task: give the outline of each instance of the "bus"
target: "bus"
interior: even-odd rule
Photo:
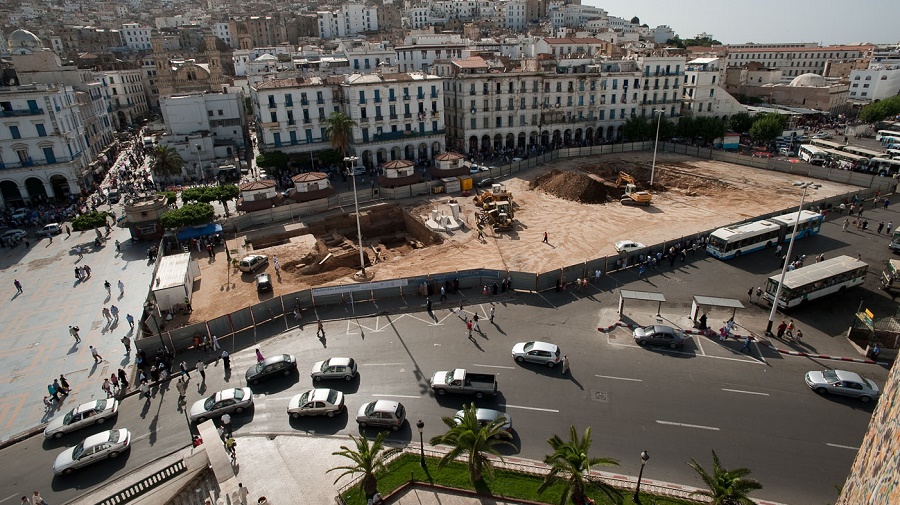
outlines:
[[[889,154],[880,152],[862,148],[854,146],[846,145],[842,150],[842,151],[872,159],[881,158],[889,158]]]
[[[799,147],[798,155],[802,160],[814,165],[822,165],[826,160],[826,152],[819,147],[808,144],[804,144]]]
[[[844,144],[822,139],[811,139],[811,144],[823,148],[838,151],[842,150]]]
[[[890,130],[879,130],[876,132],[875,139],[877,141],[882,142],[885,137],[896,137],[900,138],[900,131]]]
[[[889,155],[891,159],[900,159],[900,149],[888,148],[886,151],[888,155]]]
[[[787,242],[791,240],[794,225],[798,218],[798,212],[788,214],[735,226],[720,228],[711,233],[707,247],[707,253],[721,260],[726,260],[762,249],[772,247],[779,243]],[[824,216],[815,212],[804,210],[799,213],[799,222],[796,237],[798,239],[819,233]]]
[[[900,253],[900,229],[895,229],[892,236],[891,241],[888,246],[891,251],[895,253]]]
[[[892,176],[900,173],[900,159],[872,159],[869,164],[869,171],[877,174],[881,176]]]
[[[781,294],[777,303],[779,308],[788,309],[834,293],[843,293],[849,288],[862,284],[867,273],[868,265],[864,262],[848,256],[839,256],[834,258],[815,263],[786,272]],[[780,273],[770,277],[767,282],[764,296],[769,303],[774,302],[781,275]]]
[[[849,152],[825,148],[822,148],[828,156],[834,160],[839,160],[847,162],[855,166],[865,167],[869,164],[870,158],[854,154]]]
[[[900,260],[890,259],[885,269],[882,273],[882,285],[884,290],[889,292],[894,289],[900,289]]]

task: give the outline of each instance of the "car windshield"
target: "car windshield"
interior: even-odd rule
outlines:
[[[110,430],[109,433],[108,441],[114,443],[119,441],[121,435],[120,430]]]
[[[838,376],[837,375],[834,371],[830,370],[825,370],[827,371],[823,371],[823,376],[825,381],[828,382],[839,382]]]
[[[370,416],[374,412],[376,403],[375,402],[371,402],[366,406],[365,413],[366,416]]]
[[[300,395],[300,397],[298,403],[298,405],[302,405],[306,403],[311,395],[312,391],[308,391]]]
[[[218,395],[213,395],[206,399],[204,403],[204,409],[208,411],[212,409],[216,402],[216,396]]]
[[[73,450],[72,455],[74,460],[75,460],[79,459],[84,452],[84,447],[83,442],[80,442]]]
[[[335,390],[330,390],[330,391],[327,397],[327,402],[331,404],[337,404],[337,400],[339,392]]]
[[[234,399],[238,401],[242,400],[244,396],[244,391],[241,389],[235,389],[234,392]]]
[[[524,344],[523,350],[526,351],[526,352],[530,350],[534,347],[534,343],[536,342],[528,342]]]
[[[63,419],[63,423],[64,425],[68,425],[72,420],[74,416],[75,410],[73,409],[66,414]]]
[[[320,370],[324,372],[326,371],[329,366],[330,362],[330,359],[328,359],[323,362]]]
[[[111,400],[98,400],[95,406],[95,410],[100,411],[104,410],[107,408],[108,402]]]
[[[867,379],[863,379],[864,384],[870,389],[872,390],[876,390],[877,388],[873,382]]]

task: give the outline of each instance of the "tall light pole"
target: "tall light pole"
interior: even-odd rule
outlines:
[[[201,144],[196,144],[195,147],[196,148],[198,163],[197,161],[198,176],[200,176],[202,172],[201,167],[201,161],[200,156],[202,148]]]
[[[659,133],[661,122],[661,118],[665,111],[664,109],[654,109],[653,112],[655,116],[658,112],[660,114],[658,118],[654,148],[651,167],[651,171],[650,188],[652,189],[653,184],[654,180],[655,170],[655,166],[657,151],[659,137]]]
[[[424,454],[424,441],[423,437],[424,427],[424,423],[422,420],[418,420],[416,424],[417,429],[420,436],[420,466],[424,469],[426,469],[426,462]]]
[[[783,288],[783,284],[786,274],[789,261],[791,257],[794,244],[797,232],[804,201],[809,185],[804,184],[796,219],[782,269],[779,281],[773,301],[765,333],[767,336],[771,336],[773,324],[778,306],[778,301]]]
[[[353,181],[353,191],[358,237],[358,245],[360,257],[361,274],[364,279],[366,276],[363,245],[362,239],[360,219],[358,202],[355,171],[353,166],[358,159],[359,158],[355,156],[344,157],[344,162],[348,164],[348,172]]]
[[[632,497],[632,503],[640,504],[639,492],[641,483],[643,470],[645,465],[649,459],[649,455],[646,450],[641,452],[640,456],[641,460],[641,465],[635,491]]]

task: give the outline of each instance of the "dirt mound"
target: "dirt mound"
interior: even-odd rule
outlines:
[[[554,169],[538,177],[530,183],[529,190],[537,189],[554,196],[568,200],[586,204],[600,204],[609,202],[617,199],[610,192],[610,188],[598,180],[584,173],[578,172],[565,172]]]

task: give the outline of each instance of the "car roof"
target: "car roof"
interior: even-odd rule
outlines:
[[[349,366],[352,358],[334,357],[327,360],[329,366]]]
[[[114,429],[112,430],[106,430],[96,434],[90,436],[84,439],[83,444],[84,447],[93,446],[103,443],[109,442],[110,435],[108,434],[112,431],[118,431],[118,429]]]
[[[251,260],[255,258],[265,258],[265,256],[263,255],[247,255],[249,256],[245,256],[241,261],[247,261]]]
[[[88,411],[96,409],[100,400],[96,400],[94,401],[88,402],[78,406],[75,410],[75,413],[79,414]]]
[[[332,390],[327,388],[318,388],[313,390],[313,394],[308,398],[308,401],[326,401]]]
[[[534,341],[533,345],[531,350],[537,350],[554,351],[558,349],[558,346],[555,344],[539,341]]]
[[[653,329],[654,332],[661,333],[669,333],[676,334],[677,332],[675,328],[670,326],[664,325],[650,325]]]
[[[842,381],[849,381],[853,382],[866,383],[862,377],[856,373],[847,371],[839,370],[834,370],[834,371],[838,378]]]
[[[287,354],[278,354],[280,355],[275,355],[265,359],[262,363],[265,365],[267,365],[280,362],[285,361],[291,356]]]
[[[230,388],[232,389],[227,389],[216,393],[216,402],[228,399],[235,399],[235,388]]]
[[[374,407],[374,411],[387,412],[395,413],[400,404],[398,401],[386,400],[376,400]]]

